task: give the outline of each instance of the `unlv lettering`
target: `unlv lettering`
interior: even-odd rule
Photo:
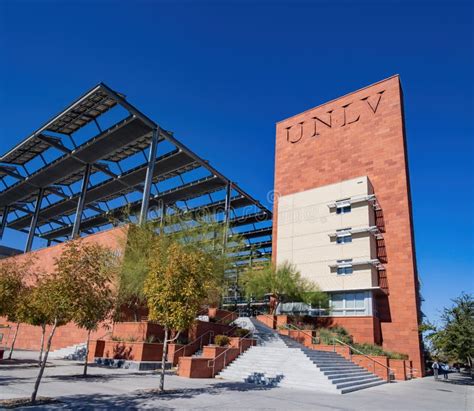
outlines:
[[[339,127],[344,127],[359,121],[361,117],[361,113],[357,111],[355,106],[353,106],[353,101],[335,110],[331,110],[324,114],[312,117],[311,122],[304,121],[293,125],[286,128],[286,137],[287,141],[293,144],[302,140],[304,136],[310,134],[305,132],[310,126],[312,134],[308,137],[315,137],[320,136],[320,131],[326,129],[332,129],[334,126]],[[386,90],[382,90],[374,96],[368,96],[358,100],[367,104],[370,112],[374,115],[377,113],[383,94]],[[336,114],[336,120],[335,125],[333,122],[333,113]],[[337,121],[338,118],[342,120]]]

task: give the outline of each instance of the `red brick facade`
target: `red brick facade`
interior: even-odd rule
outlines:
[[[54,270],[54,259],[60,256],[65,245],[62,243],[57,245],[37,250],[27,254],[21,254],[12,258],[21,259],[28,258],[32,256],[35,258],[35,263],[40,272],[49,273]],[[87,332],[71,323],[57,328],[52,343],[52,350],[70,346],[84,342],[87,338]],[[90,235],[84,238],[84,242],[98,242],[115,250],[122,250],[124,246],[124,240],[126,233],[126,228],[118,228],[100,232],[96,234]],[[41,336],[41,328],[32,326],[25,324],[21,324],[19,330],[16,342],[15,347],[19,349],[26,349],[35,350],[39,349]],[[13,337],[16,328],[16,324],[8,323],[5,318],[0,317],[0,324],[8,324],[11,328],[9,331],[4,329],[0,330],[4,335],[2,345],[9,346]],[[100,328],[90,335],[92,339],[101,339],[110,332],[110,328],[105,326]],[[49,333],[49,326],[46,332]]]
[[[409,354],[415,368],[423,370],[422,350],[418,328],[420,317],[409,183],[402,95],[399,77],[395,76],[279,122],[276,129],[275,182],[275,195],[286,195],[358,177],[367,175],[372,183],[383,214],[383,222],[385,226],[384,241],[386,257],[385,261],[384,286],[388,293],[377,299],[377,307],[380,324],[380,335],[372,337],[375,342],[379,338],[386,349]],[[276,259],[278,205],[276,200],[274,208],[273,258]]]

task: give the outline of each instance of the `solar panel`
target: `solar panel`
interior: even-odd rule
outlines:
[[[0,158],[1,162],[23,165],[25,164],[51,147],[48,143],[40,139],[42,135],[30,137]],[[59,138],[49,136],[49,138],[56,140],[60,142]]]
[[[98,89],[90,93],[74,104],[48,125],[46,129],[53,132],[67,134],[71,134],[95,119],[99,116],[115,106],[118,103],[113,99],[100,87]]]

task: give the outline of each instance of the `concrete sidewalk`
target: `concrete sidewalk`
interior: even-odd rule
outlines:
[[[168,392],[162,396],[151,390],[157,388],[159,379],[156,373],[150,372],[140,373],[123,370],[89,367],[91,377],[85,379],[78,377],[82,371],[81,365],[73,362],[57,360],[52,360],[47,368],[38,395],[58,398],[62,402],[42,407],[31,407],[27,409],[140,409],[148,408],[159,409],[208,409],[231,410],[235,409],[322,410],[454,410],[472,410],[474,405],[473,399],[474,387],[473,380],[451,373],[449,382],[434,381],[432,377],[410,381],[387,384],[345,395],[331,394],[280,388],[271,388],[213,379],[186,379],[171,375],[167,376],[165,383]],[[31,393],[38,370],[34,363],[38,353],[30,352],[17,352],[15,356],[22,363],[10,364],[0,363],[0,399],[28,397]]]

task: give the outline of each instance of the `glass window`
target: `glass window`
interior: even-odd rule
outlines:
[[[364,293],[356,293],[354,294],[355,298],[355,307],[358,308],[365,308],[365,297]]]
[[[350,232],[348,232],[352,229],[350,227],[348,228],[341,229],[336,231],[336,242],[339,244],[349,243],[352,242],[352,236]]]
[[[348,308],[355,308],[355,294],[351,293],[347,293],[345,299],[346,304],[345,307]]]
[[[353,292],[351,293],[336,293],[331,295],[331,299],[332,315],[347,316],[361,316],[368,315],[370,312],[369,308],[366,304],[367,292]]]
[[[345,260],[337,260],[338,265],[341,265],[337,267],[337,274],[340,275],[345,275],[352,274],[353,272],[353,268],[351,264],[352,263],[352,259],[349,259]]]
[[[332,307],[336,309],[341,309],[343,308],[344,296],[343,294],[334,294],[332,297]]]
[[[346,200],[340,200],[336,201],[336,213],[339,214],[343,214],[351,212],[351,205],[349,201],[351,200],[347,199],[344,199]]]

